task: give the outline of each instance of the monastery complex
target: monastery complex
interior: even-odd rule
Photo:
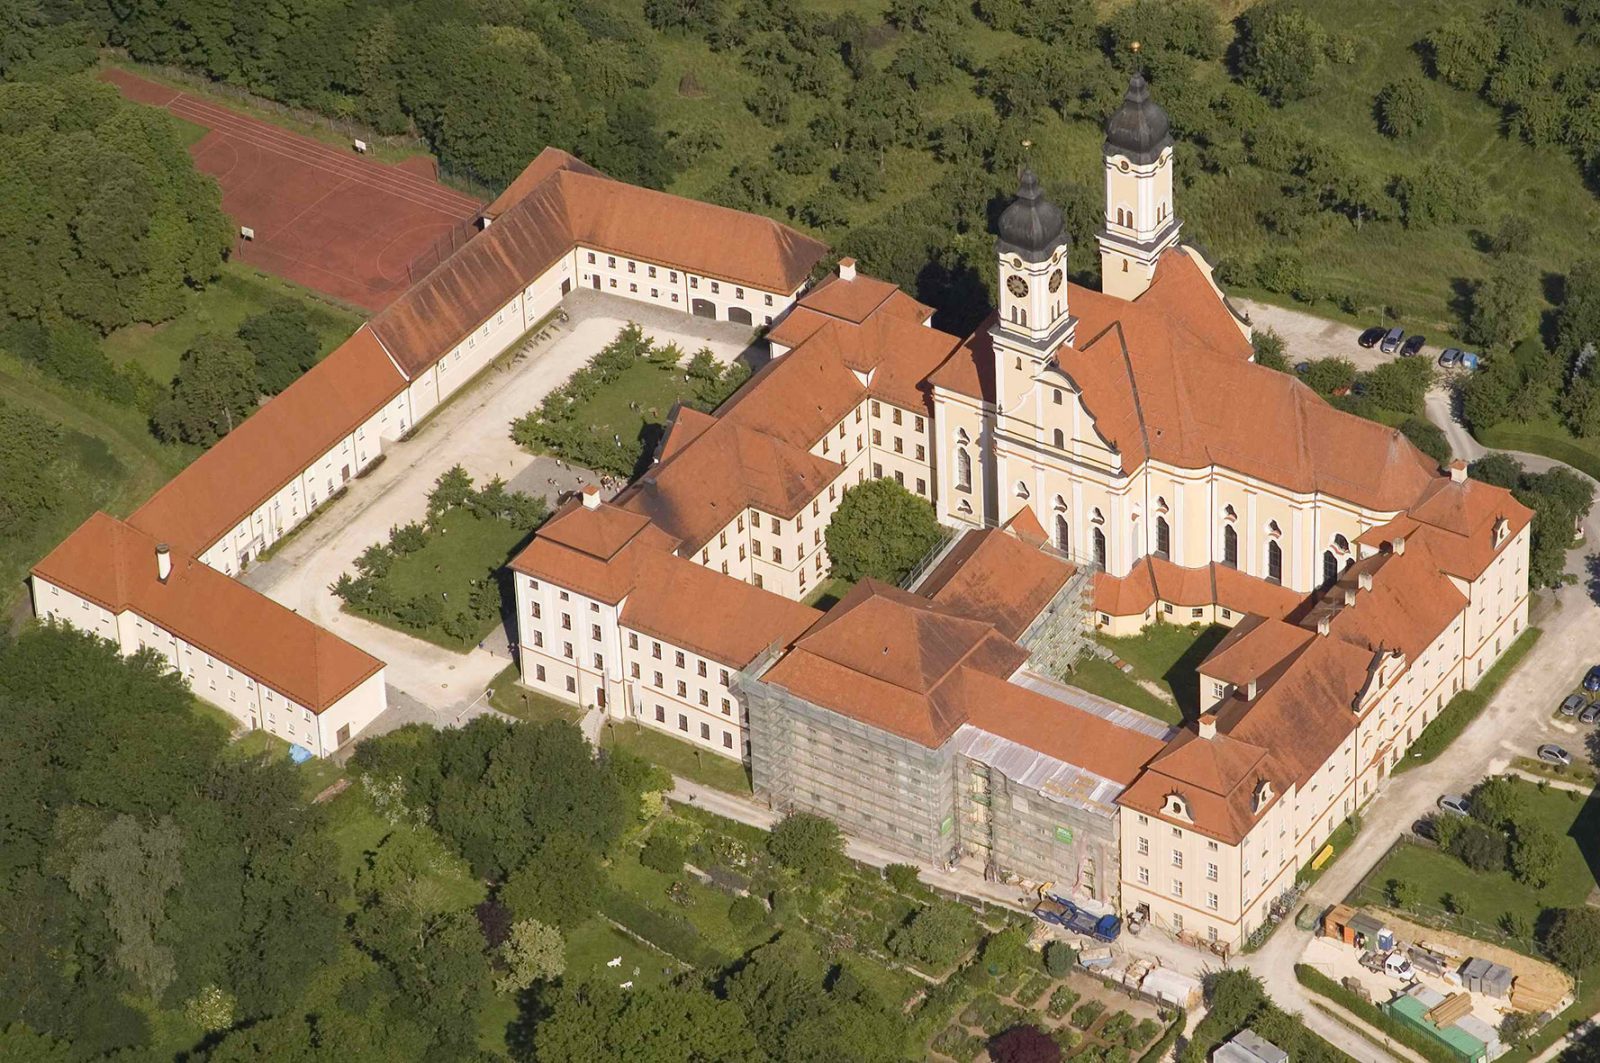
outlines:
[[[1239,948],[1337,826],[1364,804],[1453,694],[1474,684],[1527,623],[1530,513],[1504,490],[1468,479],[1460,461],[1441,469],[1393,429],[1333,409],[1295,378],[1254,363],[1249,335],[1197,251],[1181,243],[1167,118],[1137,74],[1106,131],[1100,292],[1067,282],[1064,219],[1028,171],[999,221],[995,260],[1001,305],[967,338],[933,329],[931,309],[847,260],[816,280],[826,247],[777,222],[615,182],[567,154],[547,148],[486,212],[482,232],[126,519],[95,515],[33,569],[35,612],[165,656],[200,696],[321,756],[350,741],[385,708],[384,664],[233,579],[580,287],[766,329],[772,359],[714,416],[679,408],[648,471],[609,502],[592,487],[562,505],[513,563],[521,678],[530,687],[748,763],[757,794],[776,808],[814,811],[907,858],[1054,883],[1091,910],[1136,912],[1194,941]],[[1064,683],[1085,630],[1130,634],[1154,622],[1225,624],[1231,630],[1200,667],[1199,716],[1178,729]],[[865,580],[824,613],[802,603],[830,573],[824,532],[845,491],[872,478],[891,478],[930,502],[951,535],[902,588]]]

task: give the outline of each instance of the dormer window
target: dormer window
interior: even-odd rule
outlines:
[[[1272,800],[1274,796],[1274,791],[1270,780],[1263,778],[1256,785],[1253,795],[1253,812],[1259,814]]]
[[[1181,795],[1177,793],[1168,793],[1164,799],[1163,808],[1163,813],[1191,822],[1192,820],[1187,800]]]
[[[1493,527],[1493,543],[1497,548],[1503,544],[1510,535],[1509,521],[1503,516],[1497,519]]]

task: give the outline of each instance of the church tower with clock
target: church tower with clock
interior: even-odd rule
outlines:
[[[997,399],[1003,410],[1030,388],[1037,373],[1058,347],[1073,340],[1075,320],[1070,313],[1065,272],[1070,241],[1061,210],[1046,197],[1034,172],[1024,167],[1020,177],[1018,194],[999,219],[996,249],[1000,287],[998,317],[991,331],[996,360]]]
[[[1150,286],[1159,256],[1177,244],[1182,223],[1173,211],[1173,143],[1167,114],[1152,98],[1142,73],[1134,72],[1121,107],[1108,119],[1103,150],[1106,195],[1104,220],[1098,238],[1101,257],[1102,292],[1132,301]]]

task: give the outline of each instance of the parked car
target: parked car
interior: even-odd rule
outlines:
[[[1438,359],[1438,365],[1442,368],[1451,368],[1457,365],[1460,359],[1462,352],[1456,348],[1446,348],[1441,353]]]
[[[1600,664],[1590,668],[1583,681],[1583,689],[1591,693],[1600,692]]]
[[[1398,978],[1405,981],[1410,981],[1414,976],[1414,971],[1412,965],[1406,957],[1397,951],[1389,953],[1385,959],[1384,970],[1389,976]]]
[[[1437,830],[1432,817],[1424,817],[1414,822],[1411,828],[1411,832],[1418,837],[1430,841],[1437,841]]]
[[[1561,766],[1568,766],[1571,762],[1571,756],[1564,748],[1553,744],[1542,744],[1537,751],[1538,759],[1544,762]]]
[[[1391,329],[1384,335],[1379,347],[1381,352],[1387,354],[1393,353],[1399,346],[1404,335],[1403,329],[1396,327]]]
[[[1399,353],[1401,357],[1411,357],[1416,355],[1420,352],[1426,341],[1425,337],[1419,334],[1415,334],[1408,338],[1400,348]]]
[[[1579,722],[1585,724],[1593,724],[1600,720],[1600,699],[1589,704],[1583,711],[1579,717]]]
[[[1462,351],[1458,359],[1458,363],[1460,367],[1469,371],[1475,371],[1478,369],[1480,356],[1476,353]]]
[[[1387,330],[1382,326],[1376,326],[1365,330],[1358,337],[1358,344],[1363,348],[1371,348],[1377,345],[1384,337]]]
[[[1470,803],[1464,795],[1448,794],[1438,799],[1438,806],[1441,810],[1455,814],[1465,816],[1470,814]]]
[[[1560,706],[1561,715],[1570,717],[1578,715],[1584,708],[1586,699],[1581,694],[1571,694],[1563,700]]]

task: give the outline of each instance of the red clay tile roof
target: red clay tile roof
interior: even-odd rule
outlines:
[[[1286,792],[1287,779],[1266,748],[1220,733],[1209,739],[1199,737],[1194,731],[1184,730],[1172,739],[1137,780],[1117,798],[1119,803],[1171,823],[1192,828],[1230,844],[1239,844],[1259,818]],[[1175,792],[1186,800],[1191,822],[1164,812],[1166,796]],[[1258,812],[1253,808],[1256,784],[1264,778],[1273,784],[1273,799]]]
[[[785,294],[798,289],[827,250],[824,244],[770,219],[614,181],[581,164],[571,165],[545,152],[528,169],[544,179],[512,182],[517,194],[488,226],[374,318],[371,326],[409,378],[416,378],[575,246],[582,246],[675,267],[684,271]]]
[[[819,611],[731,578],[671,553],[677,542],[639,514],[605,503],[589,510],[576,499],[567,501],[510,564],[511,569],[613,604],[623,603],[622,624],[738,668],[747,664],[773,644],[787,645],[823,615]]]
[[[997,314],[992,313],[963,341],[946,361],[930,375],[929,384],[972,399],[990,403],[994,403],[994,362],[993,343],[989,331],[997,320]]]
[[[373,415],[404,389],[406,383],[365,325],[296,382],[268,402],[163,487],[128,518],[130,524],[165,541],[178,552],[198,556]]]
[[[158,580],[155,537],[103,513],[94,514],[33,568],[34,574],[114,612],[131,611],[318,714],[382,669],[384,663],[245,585],[174,549],[170,576],[165,583]]]
[[[1253,680],[1265,687],[1269,677],[1284,666],[1290,658],[1304,648],[1316,635],[1315,631],[1277,619],[1249,615],[1231,629],[1205,659],[1199,670],[1201,675],[1243,687]]]
[[[604,177],[600,172],[564,150],[547,145],[482,213],[489,219],[497,218],[523,199],[559,170],[567,170]]]
[[[1072,285],[1069,302],[1078,318],[1076,347],[1062,347],[1056,363],[1078,387],[1099,432],[1120,450],[1126,472],[1151,457],[1186,469],[1216,464],[1300,492],[1317,491],[1379,510],[1400,511],[1415,501],[1438,474],[1437,466],[1394,429],[1334,409],[1294,377],[1249,362],[1250,347],[1197,261],[1181,248],[1163,255],[1149,290],[1131,302]]]
[[[1102,572],[1095,575],[1094,609],[1111,616],[1130,616],[1144,613],[1158,600],[1180,606],[1193,607],[1217,604],[1242,613],[1279,617],[1287,615],[1303,602],[1304,596],[1288,588],[1216,563],[1194,568],[1180,567],[1164,559],[1147,556],[1137,560],[1127,576],[1114,577]]]
[[[968,718],[958,672],[972,670],[1007,677],[1027,660],[1027,652],[983,622],[958,615],[917,596],[869,579],[855,586],[833,609],[764,674],[763,679],[821,706],[936,749]]]
[[[627,596],[621,616],[622,624],[740,669],[773,647],[788,647],[824,615],[820,611],[674,555],[656,553],[640,570],[638,582]]]
[[[990,623],[1007,638],[1018,639],[1060,591],[1075,570],[1071,563],[1000,528],[967,532],[921,582],[916,591],[952,611]]]

